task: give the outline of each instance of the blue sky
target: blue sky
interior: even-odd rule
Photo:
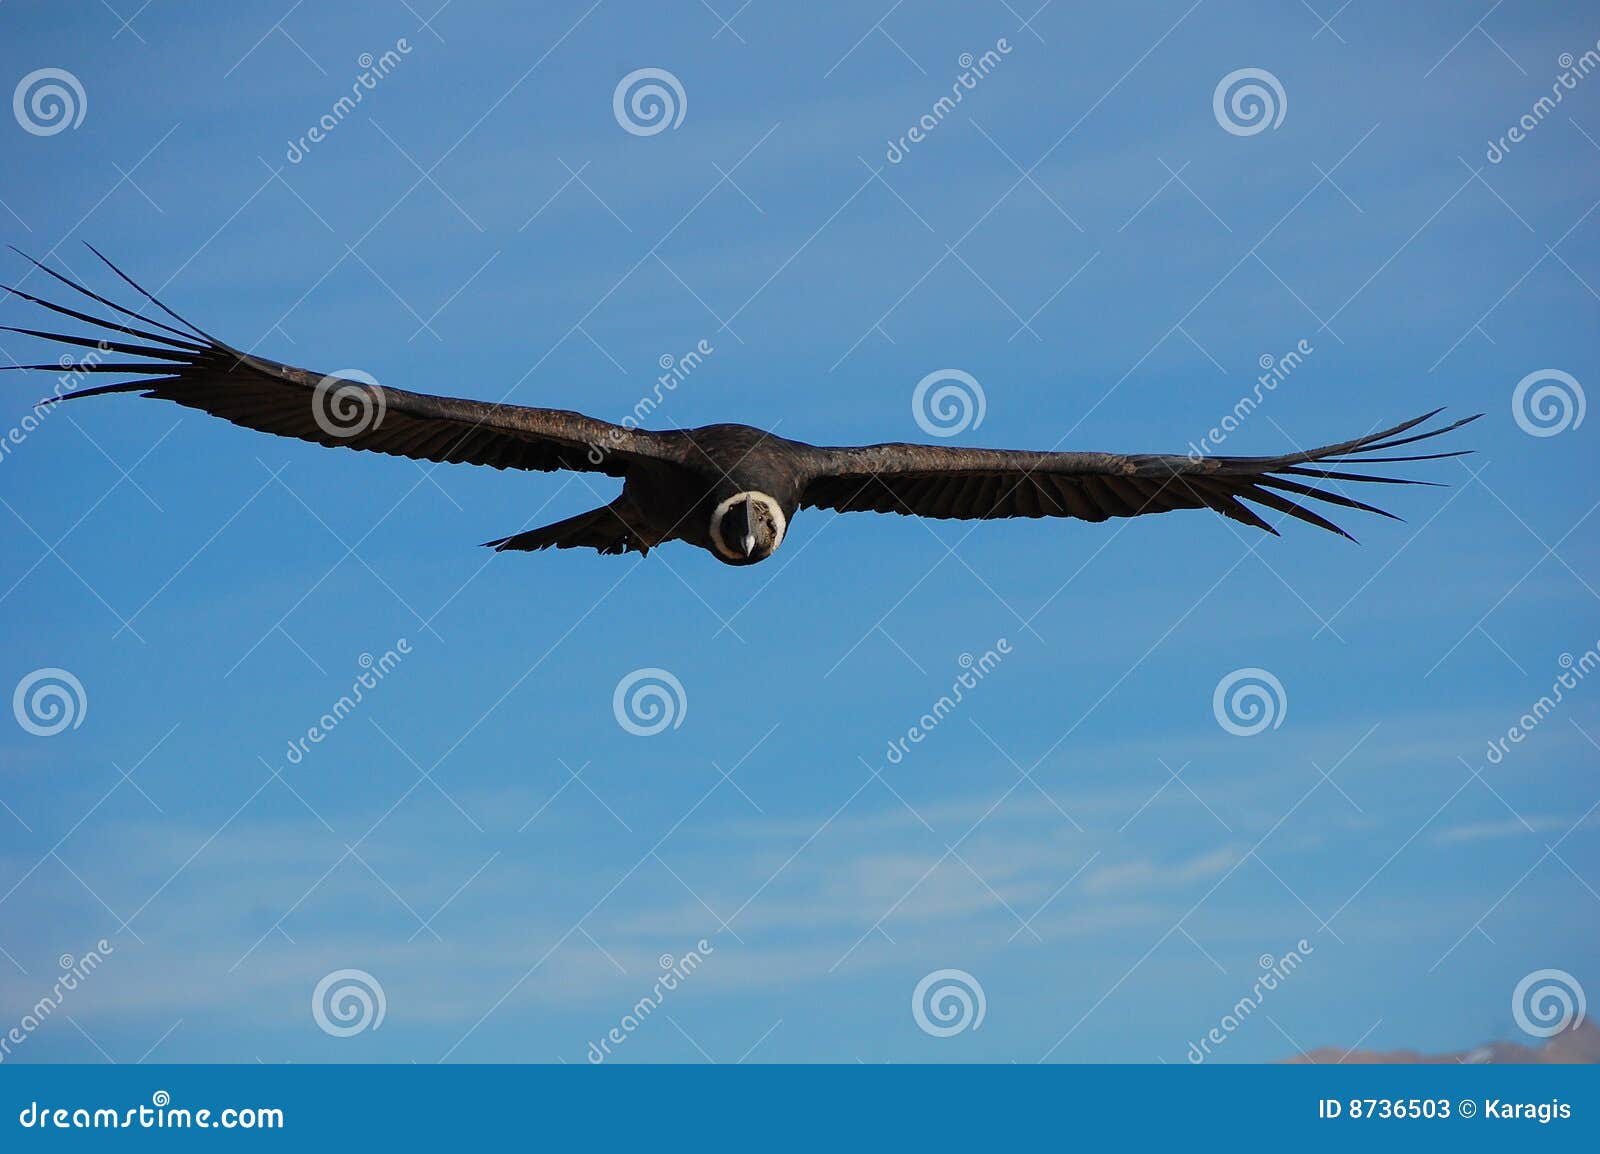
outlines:
[[[283,360],[425,390],[624,416],[652,389],[662,358],[713,349],[653,415],[660,427],[740,420],[820,443],[921,439],[910,398],[928,373],[959,368],[982,387],[985,418],[948,443],[1183,452],[1252,390],[1262,358],[1312,350],[1228,440],[1225,452],[1265,453],[1357,435],[1436,407],[1488,416],[1454,439],[1478,455],[1405,468],[1453,487],[1384,492],[1405,523],[1346,517],[1360,547],[1294,523],[1276,540],[1201,512],[1123,522],[960,524],[807,512],[769,563],[735,570],[680,545],[639,557],[489,554],[476,543],[609,501],[609,479],[441,468],[275,440],[179,409],[117,397],[57,410],[0,458],[2,689],[46,668],[73,674],[79,725],[51,737],[0,724],[0,1027],[17,1022],[101,938],[113,952],[6,1060],[581,1061],[678,959],[707,942],[703,964],[615,1047],[617,1061],[1180,1061],[1276,960],[1306,941],[1303,964],[1215,1049],[1218,1060],[1272,1060],[1320,1045],[1446,1050],[1514,1036],[1513,988],[1541,968],[1600,984],[1600,681],[1583,682],[1496,765],[1485,753],[1598,639],[1593,422],[1536,437],[1512,413],[1518,381],[1552,369],[1593,386],[1600,258],[1600,79],[1585,78],[1494,164],[1486,154],[1600,33],[1566,5],[1137,3],[1097,12],[1009,3],[544,5],[370,3],[221,12],[209,5],[9,3],[0,8],[0,80],[63,68],[81,85],[82,123],[48,134],[0,126],[4,239],[114,289],[78,240],[92,240],[208,331]],[[369,973],[385,996],[382,1026],[334,1038],[310,1012],[317,982],[345,968]],[[983,989],[983,1022],[946,1038],[920,1030],[910,1002],[921,978],[962,969]],[[682,85],[682,122],[646,136],[623,130],[612,105],[621,78],[661,68]],[[679,725],[638,737],[613,716],[617,683],[652,667],[677,679]],[[1218,682],[1255,667],[1278,679],[1277,726],[1238,737],[1212,711]],[[1219,80],[1250,67],[1281,85],[1281,123],[1230,133],[1212,109]],[[887,749],[1001,639],[1009,651],[907,757]],[[355,711],[295,762],[289,748],[388,650],[400,659]],[[896,164],[885,153],[1002,38],[1011,50]],[[287,153],[402,38],[397,65],[295,163]],[[7,374],[0,426],[18,430],[52,378]],[[3,333],[0,363],[38,359],[42,345]],[[8,297],[2,323],[37,325],[39,311]]]

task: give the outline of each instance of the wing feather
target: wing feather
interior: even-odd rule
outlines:
[[[1383,457],[1372,454],[1438,437],[1477,419],[1474,415],[1441,427],[1411,432],[1438,414],[1437,410],[1379,432],[1320,448],[1272,457],[1208,457],[1009,451],[898,444],[816,450],[813,474],[803,491],[802,506],[901,513],[934,518],[985,519],[1007,517],[1065,516],[1095,522],[1185,508],[1208,508],[1255,528],[1276,532],[1247,502],[1348,538],[1346,531],[1310,506],[1316,502],[1392,518],[1393,513],[1301,478],[1327,483],[1432,484],[1437,483],[1326,467],[1441,459],[1461,455],[1468,450]]]
[[[255,430],[317,443],[439,462],[466,462],[504,469],[599,471],[622,476],[637,458],[677,460],[678,446],[671,438],[598,420],[570,411],[474,401],[422,394],[290,366],[246,353],[209,336],[171,310],[96,251],[114,273],[184,330],[123,306],[34,260],[34,265],[60,283],[135,323],[125,324],[51,302],[13,288],[8,292],[58,314],[149,343],[135,344],[88,335],[24,328],[8,329],[65,346],[95,350],[80,360],[9,368],[56,372],[67,382],[83,374],[115,373],[139,379],[56,394],[47,404],[120,392],[174,402]],[[95,354],[108,352],[150,359],[108,361]]]

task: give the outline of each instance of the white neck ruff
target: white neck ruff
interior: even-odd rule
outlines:
[[[776,538],[772,547],[774,552],[781,543],[786,533],[787,521],[781,507],[774,498],[758,491],[745,491],[733,495],[716,506],[711,519],[711,538],[713,546],[722,556],[735,561],[748,560],[743,555],[729,551],[723,543],[721,532],[722,522],[734,504],[745,500],[760,505],[769,515],[776,529]]]

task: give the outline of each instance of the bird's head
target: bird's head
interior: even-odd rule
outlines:
[[[754,564],[772,555],[782,542],[787,527],[787,519],[778,501],[765,493],[754,491],[737,492],[717,504],[711,514],[710,537],[717,556],[727,564],[742,565]]]

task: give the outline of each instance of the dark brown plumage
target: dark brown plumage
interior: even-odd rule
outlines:
[[[15,296],[132,341],[13,328],[7,330],[93,351],[75,364],[15,366],[26,369],[120,374],[139,378],[51,397],[49,403],[124,391],[176,402],[255,430],[336,446],[442,462],[542,471],[579,470],[621,477],[624,490],[611,505],[488,543],[499,550],[589,547],[603,553],[645,552],[669,539],[686,541],[733,565],[756,564],[779,548],[792,517],[802,508],[901,513],[933,518],[1067,517],[1095,521],[1189,508],[1207,508],[1270,533],[1277,532],[1251,504],[1348,537],[1345,531],[1304,502],[1314,502],[1391,517],[1386,511],[1328,487],[1328,483],[1430,484],[1348,471],[1344,467],[1460,456],[1463,451],[1393,456],[1372,455],[1441,435],[1477,418],[1412,433],[1439,410],[1362,438],[1277,457],[1206,457],[994,450],[896,443],[854,447],[818,447],[738,424],[659,432],[624,427],[573,412],[434,396],[301,369],[248,354],[211,337],[147,293],[96,251],[95,255],[173,325],[116,303],[35,261],[38,269],[124,319],[106,319],[11,288]]]

